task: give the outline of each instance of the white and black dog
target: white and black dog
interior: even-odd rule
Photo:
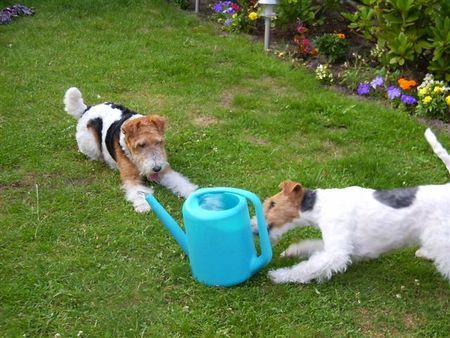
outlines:
[[[166,119],[157,115],[144,116],[122,106],[107,102],[89,107],[85,105],[80,92],[77,88],[73,87],[67,90],[64,98],[65,110],[78,120],[76,136],[79,150],[91,159],[105,161],[111,168],[119,170],[127,200],[133,203],[136,212],[146,212],[151,209],[145,199],[145,194],[153,193],[152,189],[143,184],[143,177],[147,177],[149,181],[156,181],[169,189],[175,194],[185,197],[198,188],[187,179],[187,178],[171,169],[168,163],[164,143]]]
[[[269,271],[269,275],[273,282],[278,283],[296,282],[305,283],[328,280],[334,273],[343,272],[352,261],[377,257],[381,254],[391,250],[409,245],[419,244],[420,248],[416,252],[416,256],[432,260],[438,270],[445,278],[450,279],[450,183],[442,185],[429,185],[389,190],[374,190],[355,186],[341,189],[305,189],[297,182],[285,181],[280,184],[281,192],[267,199],[264,203],[264,211],[270,231],[271,240],[276,240],[290,229],[303,226],[315,226],[321,229],[322,240],[307,240],[291,245],[280,255],[292,257],[309,257],[295,266]],[[424,135],[434,151],[450,172],[450,156],[428,128]]]

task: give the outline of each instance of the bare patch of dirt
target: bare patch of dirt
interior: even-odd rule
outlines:
[[[403,321],[406,327],[410,328],[408,329],[415,328],[417,326],[417,322],[413,315],[410,313],[405,313],[403,317]]]
[[[245,140],[253,144],[260,145],[269,145],[270,143],[269,141],[259,137],[251,135],[247,135],[246,137],[245,135]]]
[[[198,116],[193,119],[193,123],[197,125],[197,126],[206,127],[220,123],[220,120],[217,118],[213,116]]]
[[[322,142],[322,145],[325,151],[323,152],[326,153],[328,158],[330,153],[331,154],[334,155],[331,157],[335,158],[339,158],[343,156],[343,150],[333,142],[329,140],[324,140],[326,141]]]
[[[225,107],[229,108],[232,106],[234,97],[234,93],[232,91],[228,90],[226,90],[223,94],[221,98],[220,103]]]

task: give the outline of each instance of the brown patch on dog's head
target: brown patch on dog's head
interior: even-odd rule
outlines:
[[[286,224],[291,223],[294,219],[299,217],[300,206],[302,202],[304,194],[304,189],[300,183],[289,181],[283,181],[279,186],[281,192],[265,200],[264,205],[263,203],[265,217],[270,230],[275,228],[279,228]]]
[[[161,171],[167,164],[167,158],[164,146],[164,142],[166,119],[157,115],[150,115],[127,120],[122,126],[122,131],[125,137],[125,142],[128,149],[130,151],[132,160],[139,170],[142,175],[148,175]]]
[[[148,147],[156,147],[161,146],[164,141],[164,135],[165,131],[166,119],[157,115],[151,115],[127,120],[122,127],[122,131],[125,135],[126,144],[132,153],[136,152]]]

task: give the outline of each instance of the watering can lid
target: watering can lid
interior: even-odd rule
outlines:
[[[218,187],[216,188],[202,188],[192,193],[187,199],[183,205],[183,212],[188,211],[191,213],[195,213],[196,218],[208,218],[223,217],[228,214],[232,214],[236,212],[236,210],[248,205],[245,198],[238,194],[233,193],[232,191],[228,191],[228,188],[224,187]],[[219,209],[214,208],[210,209],[202,207],[200,204],[202,197],[211,196],[216,194],[231,195],[238,201],[234,205],[230,206],[229,205],[223,209],[217,208]]]

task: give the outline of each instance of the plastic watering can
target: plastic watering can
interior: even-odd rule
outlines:
[[[155,213],[172,235],[189,258],[192,274],[199,282],[212,286],[233,286],[245,281],[269,263],[272,257],[272,250],[260,200],[256,195],[248,191],[234,188],[218,187],[214,188],[202,188],[192,193],[183,204],[182,211],[186,233],[180,227],[155,198],[152,194],[147,194],[146,199]],[[261,254],[257,255],[251,226],[247,200],[251,201],[255,210],[259,234]]]

